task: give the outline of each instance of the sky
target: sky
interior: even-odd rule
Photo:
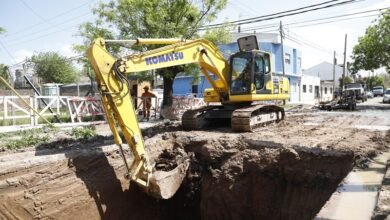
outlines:
[[[82,39],[78,36],[78,28],[81,23],[95,20],[91,9],[97,6],[100,0],[0,0],[0,26],[7,30],[6,34],[0,36],[0,63],[18,68],[17,64],[36,53],[51,51],[58,52],[65,56],[70,57],[75,55],[72,49],[73,45],[81,43]],[[325,61],[332,62],[333,56],[333,51],[336,51],[338,63],[342,63],[345,34],[347,34],[347,58],[349,58],[353,47],[358,41],[359,36],[364,35],[365,30],[378,17],[374,16],[367,17],[367,15],[374,15],[378,12],[357,15],[352,19],[323,24],[309,25],[314,23],[306,23],[290,24],[304,21],[383,8],[390,7],[390,0],[360,0],[354,3],[282,18],[256,23],[241,26],[241,30],[266,25],[275,25],[265,29],[257,29],[256,32],[278,32],[276,25],[282,21],[286,37],[285,43],[302,51],[302,67],[305,69]],[[218,16],[214,23],[255,17],[324,2],[326,0],[274,0],[270,1],[248,0],[229,0],[227,6]],[[251,29],[248,33],[254,33]],[[323,20],[316,23],[325,22]]]

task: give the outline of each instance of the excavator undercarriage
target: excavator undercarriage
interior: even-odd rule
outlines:
[[[182,125],[183,129],[188,130],[198,130],[217,123],[221,123],[225,124],[230,122],[231,127],[233,131],[240,132],[249,132],[258,127],[263,126],[269,123],[276,122],[284,119],[285,113],[283,108],[275,105],[267,105],[257,104],[259,105],[235,106],[224,106],[220,105],[216,106],[207,106],[192,110],[188,110],[183,114],[182,119]]]

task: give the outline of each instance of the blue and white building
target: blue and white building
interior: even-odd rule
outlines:
[[[284,61],[285,75],[290,80],[290,102],[300,102],[300,84],[302,72],[301,66],[302,62],[302,56],[301,51],[288,45],[284,44],[284,56],[282,56],[282,48],[279,35],[271,33],[258,33],[256,34],[260,50],[269,52],[271,55],[272,68],[275,76],[283,76],[283,63]],[[204,89],[210,88],[210,85],[202,75],[200,81],[197,85],[193,85],[193,77],[191,76],[180,75],[175,78],[173,86],[173,91],[174,95],[186,95],[192,93],[199,97],[202,96]],[[238,38],[254,34],[242,33],[234,33],[232,37],[232,42],[224,45],[219,45],[220,50],[222,51],[227,59],[230,55],[239,51],[237,40]]]

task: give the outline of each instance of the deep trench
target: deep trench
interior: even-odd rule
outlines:
[[[134,183],[125,191],[113,191],[114,186],[120,184],[114,175],[106,175],[112,172],[111,167],[89,167],[89,169],[99,170],[99,173],[79,172],[79,177],[87,179],[96,187],[97,181],[90,180],[104,179],[99,194],[107,206],[106,211],[99,216],[103,219],[313,219],[335,190],[339,184],[352,168],[353,164],[353,152],[340,152],[300,146],[284,146],[280,143],[264,142],[246,139],[239,136],[235,139],[221,137],[215,138],[176,134],[167,134],[152,138],[146,145],[170,148],[183,148],[192,158],[189,172],[177,193],[170,200],[159,200],[145,194]],[[96,163],[92,166],[101,166],[106,163]],[[150,154],[157,153],[153,149],[149,149]],[[104,160],[105,156],[100,154],[99,160]]]
[[[5,216],[17,216],[22,219],[172,219],[312,219],[326,202],[342,180],[352,168],[354,156],[352,152],[290,145],[267,141],[262,141],[249,135],[202,132],[189,132],[173,131],[155,135],[145,141],[146,149],[152,160],[160,155],[165,150],[183,153],[191,159],[190,168],[180,188],[171,199],[161,200],[148,195],[135,184],[124,178],[125,170],[118,150],[103,151],[93,140],[83,143],[74,143],[69,146],[71,150],[62,150],[65,154],[66,160],[59,160],[51,163],[19,170],[4,174],[7,179],[0,183],[0,219]],[[44,149],[36,151],[37,156],[42,156],[53,151]],[[54,145],[62,146],[63,142]]]

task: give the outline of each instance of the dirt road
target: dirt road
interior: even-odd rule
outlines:
[[[288,113],[285,121],[258,129],[250,133],[234,133],[228,128],[215,128],[207,130],[184,132],[178,123],[162,124],[144,131],[148,153],[154,154],[164,148],[180,147],[193,156],[191,169],[186,180],[177,194],[170,200],[158,201],[139,191],[135,185],[130,185],[124,177],[124,168],[117,148],[110,143],[110,138],[97,138],[83,142],[79,141],[58,142],[31,148],[24,152],[14,152],[6,151],[0,153],[0,219],[187,219],[312,219],[348,172],[355,166],[365,167],[370,158],[390,148],[390,133],[387,129],[390,125],[390,112],[386,106],[377,111],[369,107],[364,107],[356,112],[323,112],[301,111]]]

